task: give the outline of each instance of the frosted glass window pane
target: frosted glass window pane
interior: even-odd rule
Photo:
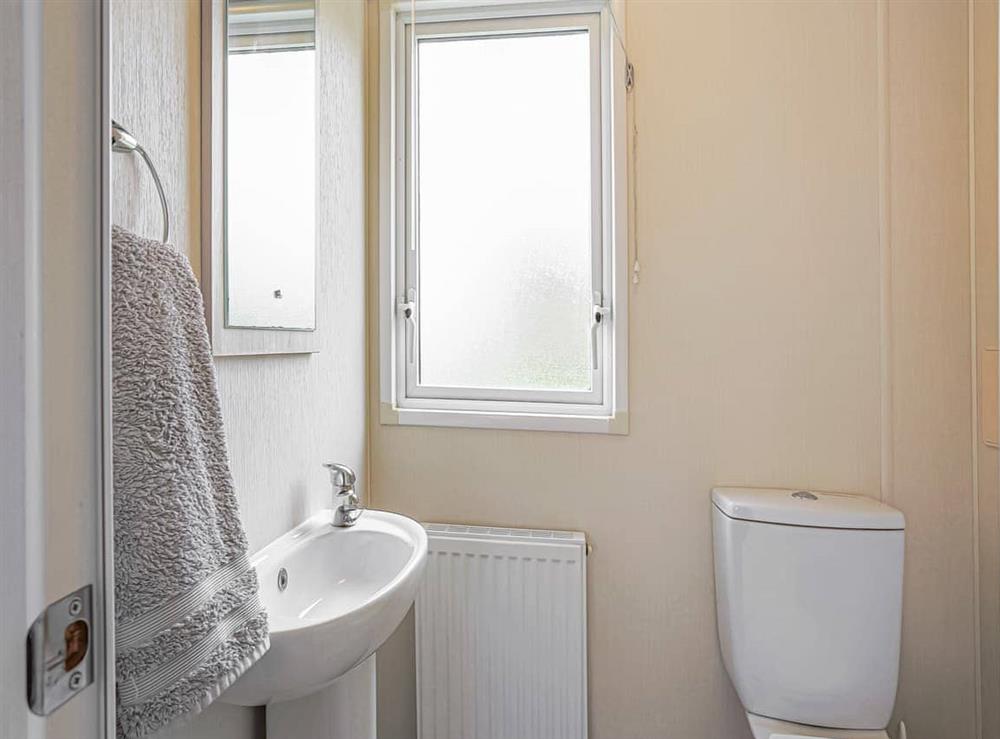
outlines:
[[[228,59],[226,196],[227,200],[226,269],[228,326],[315,329],[315,53],[312,49],[281,52],[230,54]]]
[[[418,297],[420,384],[434,386],[590,391],[592,383],[590,337],[592,310],[590,65],[588,32],[420,41],[418,67]]]

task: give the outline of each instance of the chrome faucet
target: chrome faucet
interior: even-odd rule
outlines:
[[[333,525],[340,527],[349,527],[355,524],[364,510],[354,489],[356,481],[356,474],[350,467],[339,463],[326,463],[322,465],[329,470],[331,481],[334,491],[334,510]]]

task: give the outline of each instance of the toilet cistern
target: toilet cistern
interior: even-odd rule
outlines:
[[[360,517],[364,509],[354,489],[357,478],[355,472],[345,464],[329,462],[322,465],[329,470],[334,494],[334,513],[332,525],[340,527],[349,527],[354,525]]]
[[[753,738],[816,737],[823,739],[884,739],[895,701],[900,651],[905,520],[901,512],[872,498],[850,494],[788,489],[716,488],[712,494],[712,507],[718,634],[723,663],[742,703]]]

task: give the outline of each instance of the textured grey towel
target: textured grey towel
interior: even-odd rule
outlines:
[[[268,650],[267,614],[259,602],[256,572],[248,565],[246,537],[241,524],[230,472],[213,363],[204,319],[202,297],[187,259],[173,248],[114,227],[112,239],[112,300],[116,657],[118,691],[117,734],[121,738],[143,737],[204,708]]]

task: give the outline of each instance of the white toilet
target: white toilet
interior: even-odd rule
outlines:
[[[870,498],[844,494],[772,489],[715,488],[712,497],[718,631],[724,663],[744,707],[754,739],[798,739],[805,736],[832,739],[885,739],[896,693],[899,663],[905,519],[901,512]]]

